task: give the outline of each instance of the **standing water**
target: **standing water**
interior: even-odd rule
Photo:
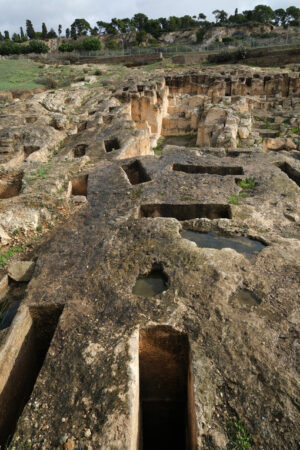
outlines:
[[[234,237],[227,237],[223,236],[210,232],[201,232],[189,230],[183,230],[181,234],[183,238],[187,239],[196,243],[198,247],[205,248],[215,248],[213,249],[231,248],[235,250],[240,253],[251,255],[262,250],[266,246],[259,241],[252,239],[240,236]]]

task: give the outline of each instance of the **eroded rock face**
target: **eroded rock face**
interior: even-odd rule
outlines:
[[[228,434],[228,425],[232,417],[242,421],[256,448],[296,449],[299,441],[297,398],[299,387],[297,352],[299,269],[300,163],[296,133],[292,133],[298,122],[299,78],[286,74],[267,75],[252,69],[224,71],[208,69],[200,73],[189,73],[155,78],[151,86],[141,79],[125,81],[113,95],[98,88],[89,93],[86,88],[44,93],[34,97],[46,112],[34,122],[23,126],[41,126],[66,136],[64,143],[44,165],[36,161],[19,162],[24,175],[20,195],[0,200],[0,236],[7,240],[13,237],[15,220],[21,230],[50,219],[54,213],[43,201],[58,196],[63,205],[82,205],[36,252],[38,261],[24,301],[10,328],[4,332],[0,349],[0,436],[13,432],[12,447],[50,448],[130,449],[141,448],[140,439],[148,440],[156,419],[162,420],[167,403],[181,402],[173,429],[184,429],[177,439],[188,439],[189,448],[222,449],[234,444]],[[183,229],[224,235],[228,237],[243,236],[263,242],[259,252],[250,256],[232,249],[199,247],[181,235]],[[284,139],[292,139],[297,148],[282,147],[273,152],[265,143],[270,137],[262,137],[262,130],[273,131],[272,124],[278,124],[288,130]],[[164,286],[156,296],[135,295],[136,281],[150,275],[162,277]],[[174,140],[158,158],[152,150],[160,136],[172,136]],[[5,125],[2,133],[11,136],[12,159],[18,151],[15,143],[22,139],[16,129],[11,135]],[[253,304],[237,300],[242,290],[257,299]],[[191,149],[182,144],[182,138],[192,134],[197,142]],[[21,110],[26,110],[27,100],[19,103]]]

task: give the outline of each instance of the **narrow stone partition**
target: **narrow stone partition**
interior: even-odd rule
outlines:
[[[177,163],[173,165],[173,171],[178,171],[190,174],[211,174],[224,176],[229,175],[243,175],[244,173],[243,168],[239,166],[208,166],[202,165],[182,164]]]
[[[0,448],[7,448],[12,437],[18,420],[22,412],[24,407],[29,399],[39,372],[42,366],[63,309],[61,305],[53,305],[45,307],[30,307],[22,306],[14,320],[9,333],[5,341],[0,349]]]
[[[0,173],[0,199],[5,199],[14,197],[19,195],[20,192],[22,187],[22,183],[23,173],[22,171],[17,172],[15,171],[11,171],[13,172],[4,173]]]
[[[146,204],[140,206],[139,213],[139,217],[142,218],[169,217],[175,218],[180,221],[193,219],[198,218],[205,218],[212,219],[225,218],[232,219],[231,209],[229,205],[223,204]]]
[[[289,163],[285,162],[281,162],[277,164],[277,167],[282,171],[293,181],[300,187],[300,171],[292,167]]]
[[[111,138],[113,139],[104,140],[105,151],[107,152],[111,152],[111,151],[120,149],[120,143],[118,138]]]
[[[179,332],[169,326],[155,326],[140,330],[139,345],[140,404],[140,417],[139,450],[196,450],[196,426],[192,374],[191,369],[189,341],[187,335]]]
[[[72,195],[87,196],[87,195],[88,175],[83,175],[72,179],[72,188],[71,193]]]
[[[145,169],[139,160],[136,160],[131,163],[126,165],[123,165],[122,168],[125,172],[131,184],[134,185],[146,182],[151,181],[151,179],[147,173]]]

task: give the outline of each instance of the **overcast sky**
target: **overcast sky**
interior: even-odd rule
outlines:
[[[136,13],[142,12],[151,18],[168,17],[172,15],[178,16],[189,15],[197,15],[201,12],[205,14],[211,21],[212,17],[211,12],[216,9],[224,9],[229,13],[233,13],[236,7],[241,11],[248,9],[252,9],[258,4],[263,4],[263,1],[243,0],[229,0],[225,3],[224,0],[216,0],[209,2],[200,2],[197,0],[108,0],[0,0],[0,31],[7,30],[11,32],[18,31],[21,25],[25,29],[25,22],[27,18],[31,20],[36,31],[41,31],[41,23],[45,22],[49,30],[52,26],[57,31],[58,24],[62,24],[63,30],[71,24],[75,18],[85,18],[93,27],[98,20],[111,21],[109,20],[114,17],[120,18],[131,17]],[[274,9],[287,7],[293,5],[297,6],[298,0],[272,0],[266,3]]]

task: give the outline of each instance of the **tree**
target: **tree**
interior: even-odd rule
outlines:
[[[198,19],[199,21],[204,20],[206,20],[206,15],[202,13],[199,13],[198,15]]]
[[[139,46],[141,44],[146,41],[147,34],[145,30],[141,30],[136,33],[136,40]]]
[[[216,19],[216,23],[221,24],[226,22],[228,17],[228,14],[223,10],[214,10],[213,13],[214,14]]]
[[[47,35],[48,40],[49,39],[53,39],[57,38],[57,35],[54,29],[52,28],[51,28]]]
[[[42,26],[42,33],[41,35],[42,39],[47,39],[48,31],[45,23],[43,21]]]
[[[74,30],[75,29],[76,36],[78,36],[78,37],[87,35],[91,28],[90,24],[84,19],[75,19],[75,20],[71,26],[71,34],[72,32],[72,26]]]
[[[271,7],[264,5],[256,5],[253,11],[253,18],[254,20],[265,24],[271,22],[273,19],[275,14]]]
[[[300,9],[294,6],[291,6],[286,9],[286,21],[292,25],[299,26],[300,14]]]
[[[26,20],[26,32],[29,39],[34,39],[35,37],[35,32],[31,21],[30,20]]]
[[[4,37],[0,31],[0,41],[3,41],[4,39]]]
[[[71,37],[70,36],[70,29],[68,28],[67,27],[65,31],[66,37],[67,38]]]
[[[138,13],[134,15],[132,19],[132,23],[136,29],[138,31],[145,30],[146,23],[148,22],[148,18],[145,14],[139,13]]]
[[[97,21],[97,24],[99,32],[100,35],[105,33],[106,28],[107,24],[106,22],[102,21]]]
[[[20,35],[16,33],[13,33],[12,37],[12,41],[17,43],[21,43],[22,42],[21,39]]]
[[[74,22],[71,26],[71,28],[70,35],[73,40],[76,40],[77,38],[76,28],[74,24]]]
[[[149,19],[146,25],[145,31],[149,33],[155,38],[159,38],[162,32],[160,21],[156,19]]]
[[[4,33],[4,39],[6,40],[10,40],[9,31],[5,30]]]
[[[281,9],[276,9],[274,12],[274,22],[276,25],[280,25],[284,26],[286,22],[287,16],[286,12],[284,9],[280,8]]]
[[[91,32],[91,36],[97,36],[98,34],[98,29],[96,26],[92,28],[90,34]]]
[[[62,26],[60,23],[58,26],[58,32],[59,38],[61,36],[62,30]]]
[[[117,35],[118,33],[118,32],[115,26],[111,23],[107,23],[105,29],[106,33],[108,34]]]
[[[24,33],[24,32],[22,27],[20,27],[20,36],[22,40],[25,36]]]
[[[184,15],[186,16],[181,17],[180,24],[180,29],[190,29],[198,25],[198,22],[190,16],[188,15]]]

